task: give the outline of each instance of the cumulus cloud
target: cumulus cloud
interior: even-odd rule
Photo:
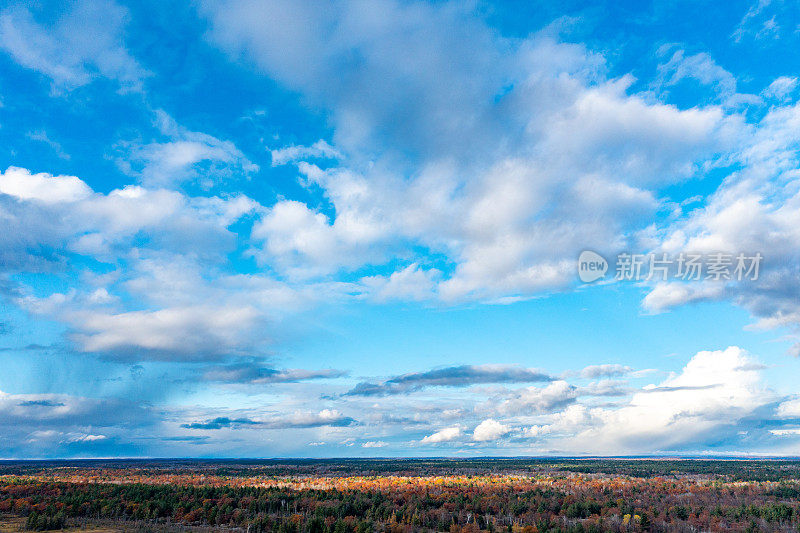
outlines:
[[[4,193],[7,205],[9,197],[18,200],[19,204],[11,208],[22,218],[27,214],[47,213],[47,218],[40,220],[32,227],[20,228],[21,238],[27,232],[35,232],[40,228],[65,241],[57,243],[57,247],[106,260],[116,259],[123,247],[130,248],[132,241],[143,233],[147,234],[149,244],[168,247],[175,252],[216,253],[232,247],[234,235],[226,228],[258,205],[246,196],[195,198],[173,191],[130,186],[113,190],[107,194],[95,193],[79,178],[72,176],[55,176],[45,173],[34,174],[27,170],[11,167],[0,175],[0,192]],[[11,224],[15,223],[15,213],[8,217]]]
[[[69,203],[84,199],[91,195],[92,191],[82,180],[74,176],[55,176],[45,173],[33,174],[26,169],[15,167],[9,167],[2,175],[0,182],[0,193],[23,200],[32,200],[47,204]]]
[[[202,188],[209,189],[215,185],[218,180],[235,176],[246,177],[260,168],[250,161],[231,141],[221,140],[206,133],[191,131],[179,124],[163,110],[156,110],[154,122],[163,139],[152,143],[130,142],[120,142],[117,147],[121,155],[117,160],[119,166],[128,173],[136,177],[144,184],[151,187],[171,187],[187,181],[197,181]]]
[[[800,418],[800,399],[794,399],[783,402],[779,405],[777,409],[777,414],[779,417],[794,418]]]
[[[574,258],[581,249],[601,243],[610,250],[626,246],[630,229],[644,228],[658,208],[654,189],[687,179],[731,142],[733,125],[718,107],[682,110],[627,93],[633,78],[604,79],[602,58],[577,45],[559,43],[544,34],[513,43],[499,38],[466,8],[453,5],[405,4],[388,0],[369,5],[343,1],[330,9],[308,9],[287,1],[258,6],[240,0],[205,2],[200,11],[210,19],[212,41],[236,58],[246,56],[266,73],[331,113],[335,143],[348,156],[326,169],[298,160],[302,183],[320,187],[333,209],[322,209],[292,200],[279,201],[252,234],[264,244],[258,258],[294,276],[321,276],[385,262],[398,251],[420,246],[445,254],[454,266],[439,277],[418,267],[396,272],[396,279],[367,279],[378,285],[378,297],[388,299],[398,291],[412,299],[436,297],[448,302],[523,297],[568,286],[574,278]],[[278,155],[278,160],[316,157],[328,150],[296,148]],[[301,27],[284,21],[300,19],[308,22]]]
[[[753,129],[740,153],[733,160],[742,167],[726,179],[704,205],[691,211],[664,231],[656,250],[675,254],[685,251],[704,253],[746,254],[751,257],[760,252],[763,260],[756,279],[714,281],[706,280],[690,284],[656,284],[645,298],[644,305],[649,310],[658,311],[695,301],[727,298],[749,310],[757,319],[757,327],[789,327],[800,332],[797,303],[800,294],[796,266],[800,258],[800,235],[797,230],[800,199],[797,189],[800,178],[797,151],[800,139],[795,128],[800,121],[800,105],[771,108]]]
[[[103,194],[92,191],[81,179],[71,176],[54,176],[12,167],[0,175],[0,202],[4,207],[5,218],[14,235],[0,236],[0,254],[10,259],[2,265],[5,270],[67,269],[74,256],[86,256],[120,267],[118,272],[110,276],[85,277],[88,287],[40,296],[22,286],[16,289],[16,302],[33,313],[53,317],[71,326],[70,337],[82,351],[101,353],[119,358],[143,357],[170,360],[191,358],[216,359],[235,354],[264,341],[263,332],[256,335],[255,330],[312,295],[328,294],[323,290],[307,288],[306,296],[267,276],[224,274],[215,268],[235,246],[235,235],[227,228],[259,205],[245,196],[192,198],[179,192],[130,186]],[[136,296],[138,309],[127,309],[117,292]]]
[[[434,444],[452,441],[460,438],[462,434],[461,428],[457,426],[452,426],[454,427],[445,428],[422,438],[420,442],[423,444]]]
[[[776,400],[775,394],[765,387],[761,379],[759,367],[751,356],[738,347],[730,347],[724,350],[698,352],[679,373],[656,385],[650,385],[633,394],[629,401],[618,408],[591,408],[578,403],[552,418],[551,424],[538,425],[529,429],[526,434],[531,437],[555,439],[550,444],[568,450],[615,454],[682,450],[722,442],[733,442],[746,427],[747,420]],[[655,442],[659,443],[657,449],[652,448]]]
[[[504,425],[493,419],[486,419],[477,426],[474,430],[472,440],[478,442],[495,441],[508,434],[512,429],[508,426]]]
[[[633,396],[628,406],[605,415],[604,431],[619,438],[626,443],[640,446],[643,441],[657,436],[665,446],[695,442],[703,436],[711,439],[718,438],[717,431],[734,431],[735,421],[746,417],[772,399],[770,392],[763,387],[757,370],[748,369],[752,359],[742,349],[731,347],[724,350],[699,352],[689,361],[680,374],[663,382],[651,391],[647,389]]]
[[[562,408],[575,401],[578,395],[578,389],[565,381],[558,380],[553,382],[542,388],[530,387],[517,391],[509,398],[503,401],[498,408],[501,413],[530,414],[538,414],[551,412],[556,409]]]
[[[387,276],[371,276],[363,278],[359,281],[365,286],[366,293],[379,301],[399,300],[408,301],[429,300],[435,296],[436,281],[441,273],[438,269],[423,270],[416,262]]]
[[[302,279],[338,271],[342,267],[357,267],[376,254],[370,247],[380,236],[380,230],[362,220],[340,216],[332,225],[325,214],[313,211],[300,201],[284,200],[272,206],[266,214],[254,224],[251,237],[256,243],[263,242],[263,248],[255,254],[263,265],[275,265],[293,277]]]
[[[207,353],[212,356],[234,350],[239,344],[242,334],[253,327],[259,315],[255,308],[222,308],[209,306],[187,308],[174,308],[143,312],[137,311],[117,314],[84,312],[77,315],[81,332],[72,335],[84,351],[97,352],[123,353],[128,350],[144,350],[162,354],[162,358],[179,357],[188,353],[200,358]]]

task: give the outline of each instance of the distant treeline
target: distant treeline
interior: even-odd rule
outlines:
[[[731,481],[773,481],[800,479],[800,460],[735,460],[683,459],[576,459],[553,458],[388,459],[344,459],[203,460],[189,459],[137,460],[74,460],[52,461],[0,461],[0,475],[17,474],[30,474],[57,469],[120,469],[162,474],[197,473],[207,472],[222,476],[247,477],[261,475],[273,476],[296,475],[335,476],[394,474],[403,475],[434,475],[508,473],[513,472],[531,474],[549,472],[573,472],[652,477],[698,475],[719,476]]]

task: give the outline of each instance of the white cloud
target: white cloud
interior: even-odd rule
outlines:
[[[515,392],[510,398],[503,401],[497,409],[502,413],[508,413],[530,415],[552,412],[574,402],[578,395],[578,390],[572,385],[562,380],[551,383],[544,387],[528,387]]]
[[[800,428],[795,428],[793,429],[776,429],[770,430],[770,433],[777,436],[800,436]]]
[[[24,200],[37,200],[47,204],[67,202],[73,202],[87,198],[93,192],[83,181],[74,176],[55,176],[45,173],[33,174],[26,169],[15,167],[10,167],[4,172],[0,172],[0,193]]]
[[[798,81],[797,77],[780,76],[773,81],[763,92],[764,96],[783,102],[791,101],[791,96],[797,87]]]
[[[320,159],[324,158],[331,159],[339,159],[343,157],[338,151],[324,140],[322,138],[310,146],[303,146],[293,145],[278,149],[271,150],[272,166],[279,166],[298,161],[312,159]]]
[[[523,430],[523,436],[534,439],[548,439],[570,437],[582,431],[584,431],[594,423],[587,407],[581,404],[574,404],[569,406],[564,410],[549,417],[549,423],[541,425],[534,425]]]
[[[777,409],[777,414],[779,417],[792,418],[800,418],[800,399],[794,399],[783,402],[779,405]]]
[[[5,9],[0,14],[0,46],[13,57],[16,62],[25,67],[42,73],[51,79],[55,88],[72,89],[88,84],[99,75],[117,81],[123,90],[140,90],[143,79],[149,75],[128,52],[122,39],[128,16],[126,9],[110,0],[81,0],[71,4],[52,26],[46,27],[39,23],[31,11],[19,5]]]
[[[564,414],[553,417],[550,424],[538,426],[529,432],[530,436],[550,435],[556,439],[553,444],[564,450],[611,454],[652,452],[699,448],[708,443],[734,438],[736,433],[743,428],[742,422],[775,399],[774,394],[765,387],[761,381],[760,368],[748,354],[738,347],[730,347],[724,350],[698,352],[686,365],[681,372],[656,385],[647,386],[634,394],[627,403],[618,408],[591,408],[581,405],[570,406]]]
[[[362,448],[382,448],[388,446],[388,443],[383,441],[367,441],[361,444]]]
[[[290,261],[290,255],[296,253],[306,256],[311,264],[328,265],[338,262],[336,258],[340,249],[336,242],[337,238],[336,231],[330,224],[326,216],[312,211],[304,204],[300,202],[287,200],[275,204],[270,210],[253,228],[252,235],[253,239],[263,239],[266,245],[265,250],[277,261]]]
[[[423,444],[435,444],[443,442],[447,442],[455,440],[461,437],[462,433],[461,427],[454,426],[453,427],[445,428],[423,438],[420,442]]]
[[[493,419],[486,419],[475,428],[473,432],[473,441],[481,442],[492,441],[496,441],[511,431],[510,427],[502,424]]]
[[[226,275],[198,260],[168,253],[149,253],[145,250],[129,262],[125,273],[119,273],[113,281],[98,280],[102,285],[98,289],[55,293],[44,299],[28,294],[18,299],[18,304],[32,312],[57,319],[70,327],[69,337],[81,351],[101,353],[104,357],[125,360],[217,360],[232,356],[256,355],[263,352],[273,341],[272,333],[281,328],[281,323],[317,301],[333,301],[340,296],[338,287],[312,285],[296,289],[262,274],[244,275]],[[138,309],[131,310],[117,294],[133,297]]]
[[[733,39],[738,43],[742,41],[744,37],[748,36],[756,40],[768,38],[776,39],[780,38],[780,26],[776,20],[776,14],[769,15],[777,10],[782,15],[786,14],[785,9],[791,10],[794,6],[788,3],[785,7],[783,2],[772,2],[772,0],[754,0],[740,21],[732,35]]]
[[[60,158],[66,160],[71,159],[71,156],[65,152],[61,144],[51,138],[45,130],[38,130],[34,131],[31,131],[26,134],[26,138],[43,143],[50,147],[55,154]]]
[[[150,187],[171,187],[191,180],[198,181],[202,188],[210,189],[218,180],[235,176],[244,177],[258,170],[258,166],[253,163],[230,141],[222,140],[205,133],[192,131],[180,125],[163,110],[156,110],[155,115],[155,125],[165,140],[150,143],[130,142],[122,142],[117,146],[122,155],[117,159],[118,165],[126,172],[139,178],[142,183]]]
[[[643,301],[643,307],[648,311],[654,313],[658,313],[666,311],[678,306],[694,302],[712,300],[722,298],[725,292],[725,285],[720,283],[701,286],[677,282],[664,282],[656,285],[645,297]]]
[[[632,233],[649,225],[660,204],[655,193],[660,187],[688,179],[718,154],[733,146],[740,124],[715,106],[682,110],[629,93],[633,78],[604,79],[602,58],[577,45],[559,43],[543,34],[512,43],[499,38],[464,6],[407,4],[386,0],[368,5],[342,1],[337,9],[309,9],[288,1],[261,5],[235,0],[204,3],[201,11],[211,20],[211,40],[236,58],[248,57],[264,72],[329,112],[334,130],[332,143],[347,156],[325,170],[302,160],[298,165],[303,184],[320,187],[330,204],[321,209],[286,199],[275,205],[254,230],[253,236],[264,243],[256,253],[260,261],[294,277],[328,276],[341,270],[356,270],[368,264],[385,264],[401,255],[413,259],[418,248],[444,255],[452,266],[436,280],[437,286],[429,291],[430,276],[415,272],[415,289],[406,293],[414,300],[430,292],[447,302],[470,300],[502,301],[567,287],[574,280],[574,259],[582,249],[604,245],[602,252],[629,247]],[[330,145],[290,148],[275,154],[279,162],[330,154]],[[306,20],[302,27],[286,21]]]
[[[331,224],[327,216],[311,210],[303,203],[291,200],[285,200],[275,204],[253,227],[251,236],[255,242],[263,241],[265,247],[257,253],[257,258],[265,264],[274,264],[295,277],[304,278],[337,271],[343,267],[353,267],[363,264],[376,255],[371,248],[381,237],[379,229],[355,217],[340,216]]]
[[[67,436],[66,441],[69,442],[93,442],[100,441],[108,439],[108,437],[104,435],[86,434],[82,434],[72,434]]]
[[[374,298],[380,301],[396,300],[411,301],[416,301],[434,298],[436,283],[436,279],[441,275],[437,269],[424,270],[414,263],[404,268],[399,270],[388,276],[371,276],[363,278],[360,281]]]
[[[721,97],[729,98],[735,95],[737,83],[735,77],[728,71],[716,63],[711,56],[703,52],[687,56],[685,50],[677,49],[666,63],[658,66],[660,81],[666,86],[673,86],[685,79],[693,79],[704,85],[712,86]],[[673,48],[673,45],[663,45],[658,52],[663,55]]]
[[[797,155],[800,144],[800,106],[774,107],[752,128],[739,153],[735,154],[731,162],[740,165],[741,169],[730,175],[704,205],[691,211],[676,221],[663,233],[659,249],[674,254],[686,251],[702,253],[761,254],[763,258],[758,280],[732,281],[728,283],[708,281],[688,285],[670,284],[656,285],[644,300],[645,307],[654,311],[664,310],[686,302],[725,297],[749,310],[758,320],[758,326],[788,326],[800,332],[798,298],[800,294],[795,266],[800,260],[800,195],[797,191],[800,183],[800,160]]]
[[[76,325],[82,331],[72,336],[85,352],[111,352],[137,350],[147,350],[164,353],[164,357],[185,358],[188,354],[194,358],[201,358],[211,349],[211,356],[218,356],[220,349],[234,351],[241,345],[244,335],[253,328],[260,315],[253,307],[229,308],[210,306],[187,308],[170,308],[144,312],[140,311],[115,314],[92,312],[77,312]]]
[[[51,216],[37,222],[38,226],[46,227],[50,232],[71,234],[66,245],[82,253],[101,256],[109,254],[111,246],[128,241],[143,230],[149,233],[154,241],[201,253],[203,249],[224,248],[227,240],[233,238],[225,227],[256,208],[258,204],[244,196],[238,195],[226,198],[192,198],[178,192],[130,186],[103,194],[94,193],[86,183],[74,176],[54,176],[44,173],[34,174],[25,169],[10,167],[0,175],[0,192],[21,201],[19,215],[44,208]],[[19,231],[34,231],[36,228],[27,227]],[[37,208],[34,203],[45,204]],[[191,236],[196,232],[203,236]]]
[[[104,194],[96,193],[77,177],[38,174],[12,167],[0,175],[0,202],[11,234],[0,237],[0,255],[16,258],[3,264],[3,269],[68,268],[74,254],[86,255],[117,268],[105,275],[84,272],[81,288],[39,296],[23,285],[18,288],[17,302],[28,310],[54,318],[70,326],[70,337],[80,350],[123,358],[142,357],[162,359],[215,358],[253,348],[270,341],[263,329],[266,323],[300,309],[313,300],[334,298],[345,291],[334,286],[309,285],[295,289],[264,274],[240,275],[218,269],[235,245],[235,237],[228,227],[261,207],[246,196],[212,197],[191,197],[175,191],[130,186]],[[41,245],[49,248],[46,254],[36,252]],[[120,292],[135,298],[119,298]]]
[[[336,426],[343,425],[349,425],[355,421],[351,418],[346,416],[338,410],[332,409],[324,409],[316,413],[300,412],[296,412],[285,417],[276,417],[274,420],[266,422],[268,427],[279,429],[283,427],[314,427],[328,425]]]
[[[581,370],[580,377],[592,379],[600,377],[604,377],[619,376],[631,373],[634,370],[629,366],[617,364],[603,364],[599,365],[591,365],[586,367]]]

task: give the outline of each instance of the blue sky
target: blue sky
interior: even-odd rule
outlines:
[[[248,457],[701,454],[797,455],[800,448],[800,269],[800,108],[798,101],[800,14],[792,2],[422,2],[345,0],[318,4],[211,0],[191,3],[88,1],[9,3],[0,11],[0,458],[146,456]],[[758,280],[616,280],[613,259],[619,254],[762,254]],[[611,265],[603,281],[581,283],[577,258],[584,249],[600,253]]]

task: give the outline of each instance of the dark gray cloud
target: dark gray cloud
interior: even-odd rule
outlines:
[[[66,405],[62,402],[55,402],[51,400],[29,400],[27,401],[22,401],[17,405],[24,407],[61,407]]]
[[[647,388],[642,389],[640,392],[647,393],[666,392],[687,391],[695,391],[719,388],[723,384],[708,384],[710,385],[687,386],[663,386]]]
[[[283,416],[274,416],[261,420],[245,417],[234,418],[226,417],[217,417],[206,421],[181,424],[182,428],[197,430],[215,430],[227,428],[238,429],[249,427],[268,429],[308,428],[325,426],[342,427],[358,424],[356,420],[339,412],[325,409],[317,413],[298,412]]]
[[[137,402],[120,398],[107,398],[101,399],[87,398],[65,395],[0,395],[0,428],[12,428],[20,430],[38,430],[51,429],[63,431],[83,427],[125,427],[129,428],[140,427],[151,424],[155,414],[151,408]]]
[[[146,404],[121,398],[88,398],[62,394],[22,395],[0,393],[0,454],[6,458],[86,456],[141,455],[143,451],[132,443],[132,436],[141,432],[150,433],[156,431],[160,421],[158,412]]]
[[[199,422],[186,424],[182,424],[181,427],[190,429],[214,430],[218,429],[242,426],[246,426],[261,425],[261,423],[247,418],[241,418],[233,419],[226,417],[218,417],[205,422]]]
[[[44,345],[33,343],[25,346],[19,347],[8,347],[0,348],[0,352],[6,352],[29,351],[47,351],[56,348],[55,346]]]
[[[194,436],[181,436],[163,437],[159,440],[170,442],[177,442],[193,444],[202,444],[210,440],[210,437],[204,436],[192,435]]]
[[[345,376],[346,372],[333,369],[310,370],[300,369],[277,369],[265,366],[255,360],[211,366],[202,371],[201,377],[203,381],[227,383],[254,384],[281,383],[290,383],[302,381],[321,379],[331,379]]]
[[[764,370],[768,368],[768,366],[763,364],[757,363],[749,363],[735,368],[734,370],[739,371],[753,371]]]
[[[476,384],[499,383],[521,383],[544,382],[553,381],[552,377],[537,370],[511,365],[461,365],[430,370],[425,372],[411,373],[394,377],[381,383],[367,382],[360,382],[344,396],[381,396],[395,394],[403,394],[417,391],[430,387],[464,387]]]

